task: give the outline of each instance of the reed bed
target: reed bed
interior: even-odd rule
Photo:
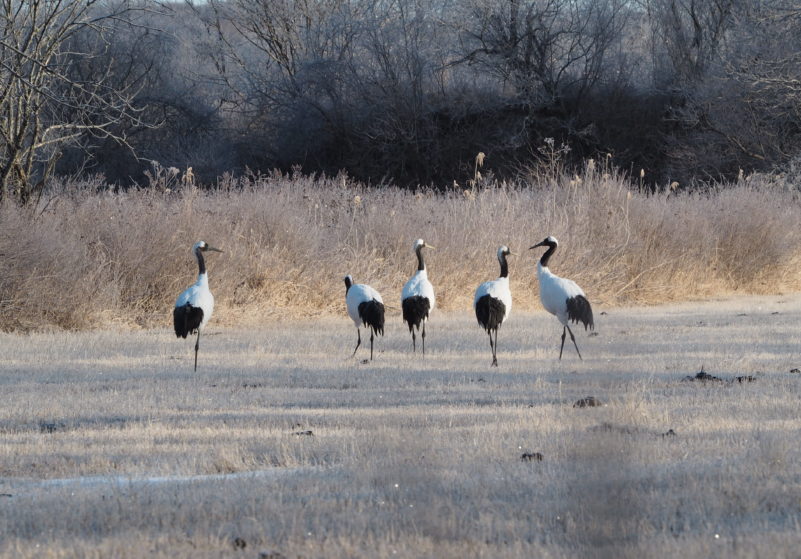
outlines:
[[[517,309],[539,309],[535,268],[537,254],[526,249],[549,234],[558,237],[561,247],[550,263],[555,272],[576,279],[593,302],[608,304],[651,304],[733,293],[773,293],[801,288],[797,270],[801,253],[801,210],[796,189],[765,176],[690,192],[645,193],[623,175],[589,164],[581,175],[542,174],[514,183],[481,180],[471,188],[443,191],[369,187],[342,176],[328,178],[278,174],[222,179],[212,188],[160,183],[123,191],[110,188],[99,178],[53,184],[35,207],[0,206],[0,328],[6,331],[152,327],[169,325],[175,296],[195,279],[196,264],[189,248],[201,238],[226,251],[208,259],[211,286],[217,301],[214,320],[219,325],[250,326],[277,319],[343,314],[344,274],[377,287],[393,312],[399,312],[400,288],[416,267],[411,243],[420,236],[439,249],[428,254],[429,274],[436,289],[441,310],[469,310],[475,285],[497,276],[496,247],[506,243],[518,256],[510,261],[511,284]]]

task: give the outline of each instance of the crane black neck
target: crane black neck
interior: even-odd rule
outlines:
[[[540,263],[543,267],[547,267],[550,258],[555,251],[557,247],[556,243],[549,242],[545,245],[549,247],[540,259]]]
[[[506,256],[503,252],[499,254],[500,270],[500,278],[504,278],[508,277],[508,266]]]
[[[352,285],[352,282],[350,277],[346,277],[344,280],[346,287],[346,293],[348,292]]]
[[[205,274],[206,270],[205,261],[200,247],[195,249],[195,254],[198,262],[199,270],[199,274]]]
[[[417,256],[418,262],[418,271],[422,271],[425,270],[425,266],[424,259],[422,253],[422,251],[423,245],[419,245],[415,250]]]

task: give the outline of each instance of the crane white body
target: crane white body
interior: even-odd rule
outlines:
[[[552,273],[549,268],[538,262],[537,267],[538,278],[540,289],[540,299],[543,306],[548,312],[556,316],[563,326],[567,326],[568,322],[568,318],[567,300],[575,298],[579,296],[586,297],[584,291],[573,281],[569,279],[560,277]]]
[[[184,306],[188,304],[203,311],[203,316],[197,328],[201,329],[205,327],[212,315],[214,307],[214,298],[209,288],[208,277],[208,273],[200,273],[195,283],[181,293],[177,299],[175,305],[176,308]]]
[[[480,299],[487,295],[504,303],[505,312],[500,321],[501,324],[510,316],[512,305],[512,297],[509,285],[509,277],[500,277],[480,284],[475,293],[473,305],[475,309]]]
[[[402,290],[401,301],[405,300],[413,296],[419,296],[429,300],[429,313],[434,310],[436,302],[433,286],[428,278],[427,270],[423,269],[418,271],[407,281]]]
[[[357,328],[370,325],[365,322],[364,316],[360,315],[359,306],[363,303],[374,301],[383,304],[383,300],[379,292],[370,286],[363,284],[353,284],[347,291],[346,298],[346,302],[348,313]]]

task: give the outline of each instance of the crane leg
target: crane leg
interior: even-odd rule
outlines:
[[[411,331],[413,342],[413,352],[417,353],[416,352],[416,336],[413,327],[412,327]]]
[[[569,327],[570,326],[566,326],[568,332],[569,332],[571,340],[572,340],[579,356],[580,360],[584,360],[582,358],[579,350],[574,336],[572,332]],[[563,342],[564,340],[564,333],[563,335]]]
[[[425,335],[426,337],[425,330],[425,322],[423,322],[421,337],[422,341],[422,352],[424,356],[425,354]]]
[[[360,329],[358,327],[357,329],[357,343],[353,353],[352,356],[355,355],[357,350],[361,343],[360,333]]]
[[[497,344],[497,329],[496,332],[496,339],[494,344],[493,342],[491,330],[490,332],[488,332],[489,336],[493,359],[492,360],[491,366],[497,366],[496,348]]]
[[[197,361],[199,346],[200,333],[200,329],[198,329],[198,332],[195,347],[194,372],[195,371],[196,373],[197,367]]]
[[[566,327],[563,327],[563,333],[561,337],[561,344],[560,349],[559,360],[561,360],[562,356],[566,333],[565,331]],[[572,337],[572,332],[571,335]]]
[[[495,332],[495,341],[494,354],[493,358],[494,360],[494,364],[497,368],[498,365],[497,360],[497,353],[498,339],[497,341],[498,335],[498,330],[496,327]]]
[[[370,352],[370,356],[371,362],[373,359],[373,346],[374,334],[372,329],[371,328],[370,344],[371,343]]]

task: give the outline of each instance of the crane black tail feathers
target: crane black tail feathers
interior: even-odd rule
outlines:
[[[567,299],[566,304],[567,308],[568,320],[577,323],[581,323],[585,326],[585,330],[588,328],[593,331],[594,325],[592,309],[589,301],[583,295],[578,295]]]
[[[384,334],[385,310],[384,304],[374,299],[374,300],[362,302],[358,308],[359,316],[365,325],[371,328],[373,332],[382,335]]]
[[[475,311],[478,322],[488,333],[493,330],[497,330],[504,319],[506,310],[504,303],[500,300],[490,295],[485,295],[476,302]]]
[[[180,307],[175,307],[173,315],[175,332],[177,337],[186,338],[190,334],[196,331],[200,325],[203,319],[203,312],[202,308],[194,307],[188,303]]]
[[[408,297],[402,301],[402,306],[403,320],[408,324],[410,332],[415,327],[419,328],[424,319],[428,317],[430,309],[430,302],[428,298],[422,296],[417,295]]]

